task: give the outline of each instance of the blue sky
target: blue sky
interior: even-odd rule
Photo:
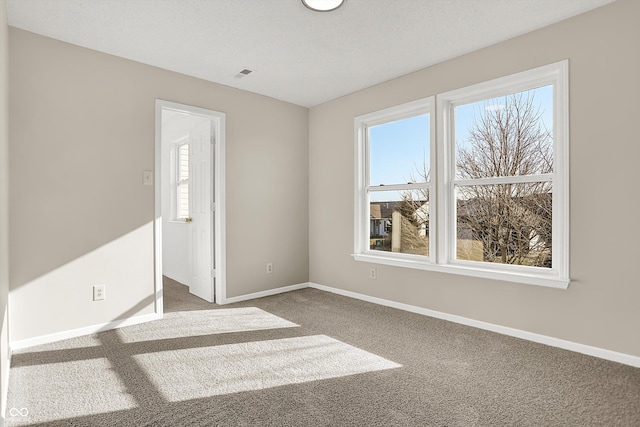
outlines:
[[[369,129],[370,165],[370,185],[375,186],[380,185],[405,184],[411,181],[412,172],[417,181],[420,177],[416,172],[421,166],[424,158],[428,164],[430,157],[429,137],[430,133],[430,126],[429,115],[425,114],[372,127]],[[371,201],[385,201],[400,200],[400,192],[371,192]]]
[[[375,186],[379,185],[404,184],[411,181],[412,172],[415,179],[419,179],[418,170],[422,167],[423,159],[429,164],[430,158],[430,130],[429,115],[425,114],[372,127],[369,130],[370,158],[370,185]],[[487,105],[494,105],[499,106],[503,99],[498,98],[459,106],[455,109],[456,119],[456,140],[458,145],[463,145],[467,137],[469,128],[473,122],[473,116],[482,113]],[[553,86],[547,86],[533,90],[536,101],[544,112],[542,118],[547,127],[551,130],[553,111]],[[371,192],[371,201],[385,201],[398,200],[399,192]]]
[[[501,97],[487,100],[459,106],[455,109],[456,119],[456,141],[458,145],[464,145],[468,135],[468,130],[473,123],[474,112],[477,115],[483,112],[485,108],[492,105],[498,108],[504,104],[504,97]],[[549,85],[531,91],[537,104],[543,112],[542,119],[546,126],[551,130],[551,125],[553,122],[553,86]]]
[[[421,166],[424,157],[428,163],[430,154],[429,141],[430,126],[429,115],[421,115],[372,127],[369,132],[370,150],[370,168],[371,172],[370,185],[391,184],[404,184],[410,181],[412,172],[415,174],[416,168]]]

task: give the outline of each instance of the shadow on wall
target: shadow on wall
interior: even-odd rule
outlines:
[[[141,78],[118,68],[120,61],[112,63],[92,51],[81,51],[85,56],[75,54],[76,48],[11,28],[10,61],[10,201],[10,276],[11,298],[10,323],[12,342],[112,321],[154,293],[154,185],[143,185],[143,172],[154,168],[154,144],[155,98],[151,92],[139,97],[133,89],[144,82]],[[93,285],[106,285],[106,300],[93,302]],[[152,305],[142,311],[152,313]]]
[[[33,241],[31,255],[21,262],[16,260],[17,256],[12,259],[11,284],[12,291],[16,291],[23,287],[45,280],[51,279],[56,275],[58,280],[66,271],[77,270],[84,270],[84,281],[92,277],[97,279],[108,272],[115,272],[114,278],[127,279],[128,274],[133,276],[128,279],[134,279],[137,271],[127,269],[128,266],[138,270],[143,266],[136,265],[140,261],[150,262],[143,268],[152,268],[147,273],[153,274],[154,223],[130,224],[131,229],[110,234],[108,230],[114,228],[111,223],[96,223],[83,229],[76,227],[75,231],[65,230],[53,221],[47,224],[49,237],[38,244]],[[14,240],[28,240],[29,237],[18,237]],[[21,246],[27,246],[21,242]]]
[[[134,97],[133,86],[142,84],[140,80],[120,71],[99,56],[84,57],[71,55],[76,48],[11,28],[10,61],[10,109],[11,115],[10,140],[10,289],[15,290],[63,266],[152,223],[154,215],[154,186],[143,185],[143,171],[154,169],[154,99],[152,95]],[[150,226],[148,235],[133,243],[138,251],[152,250],[153,234]],[[120,264],[105,259],[106,264],[128,273]]]
[[[66,265],[107,247],[117,246],[117,242],[123,239],[140,251],[153,250],[153,224],[149,218],[153,208],[153,186],[144,187],[142,194],[135,195],[130,187],[142,187],[142,169],[139,178],[133,182],[111,187],[105,182],[96,182],[79,185],[71,182],[67,185],[60,188],[51,188],[45,183],[46,190],[31,191],[26,195],[16,195],[15,188],[10,202],[11,210],[11,229],[10,233],[11,255],[10,283],[13,291]],[[140,199],[148,199],[149,215],[139,214]],[[138,241],[132,241],[128,236],[139,234],[146,228],[148,233]],[[46,202],[51,198],[58,199],[57,206]],[[104,263],[114,266],[112,261],[104,259]],[[49,194],[37,194],[45,191]],[[42,175],[39,179],[46,180]],[[133,204],[133,199],[139,199]]]
[[[149,222],[96,248],[82,253],[83,244],[68,245],[65,251],[54,252],[40,263],[34,258],[34,271],[29,270],[28,281],[22,280],[11,290],[11,337],[14,342],[31,338],[109,322],[117,324],[117,320],[124,320],[137,315],[153,313],[156,298],[154,284],[153,222]],[[93,285],[105,285],[105,300],[93,301]],[[33,277],[35,271],[42,272],[38,277]],[[53,261],[62,263],[56,266]]]

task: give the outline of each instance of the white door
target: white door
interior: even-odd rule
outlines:
[[[189,292],[210,302],[214,302],[213,230],[212,199],[213,188],[212,171],[213,165],[212,152],[212,120],[206,120],[191,131],[189,135],[190,151],[190,184],[189,188],[190,212],[191,221],[188,225],[189,231],[188,236],[190,273]]]

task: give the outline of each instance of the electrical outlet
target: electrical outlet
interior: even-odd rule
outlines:
[[[377,279],[377,273],[376,268],[371,268],[370,271],[370,279],[375,280]]]
[[[94,301],[103,300],[106,298],[105,287],[105,285],[94,285],[93,288],[93,299]]]
[[[273,264],[271,263],[267,263],[266,268],[266,273],[268,274],[272,274],[273,272]]]

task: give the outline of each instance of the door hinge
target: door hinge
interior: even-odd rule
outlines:
[[[215,269],[212,269],[211,272],[211,277],[214,278],[216,277],[215,273]]]
[[[215,144],[216,140],[215,135],[211,135],[210,139],[210,143],[213,144]]]
[[[214,212],[216,211],[216,206],[215,202],[211,202],[211,211]]]

